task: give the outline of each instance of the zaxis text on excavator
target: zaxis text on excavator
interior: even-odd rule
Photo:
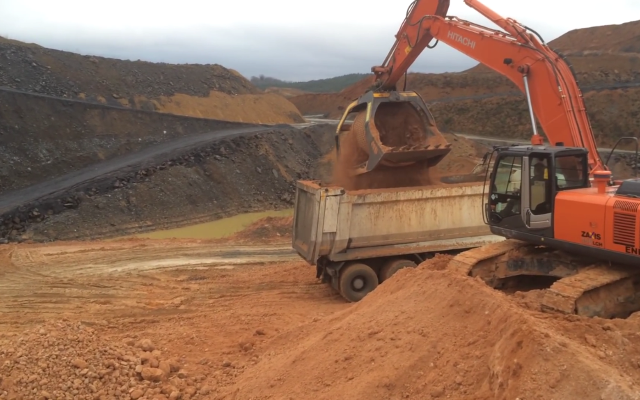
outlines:
[[[375,87],[348,106],[338,126],[336,138],[339,155],[354,177],[396,170],[399,177],[409,165],[427,169],[437,165],[452,149],[439,131],[425,103],[416,92],[396,90],[399,80],[424,49],[433,47],[432,40],[441,41],[510,79],[526,96],[531,116],[533,134],[530,145],[498,147],[491,153],[492,168],[487,168],[483,201],[483,216],[492,233],[507,240],[461,252],[455,257],[449,267],[472,276],[478,276],[496,288],[504,279],[516,276],[546,276],[558,278],[546,291],[541,309],[606,318],[624,317],[640,309],[640,179],[614,181],[608,168],[601,160],[581,92],[572,69],[562,56],[550,49],[538,33],[510,18],[504,18],[476,0],[463,0],[503,30],[492,29],[447,15],[450,0],[414,0],[396,36],[396,42],[381,66],[371,68],[377,77]],[[545,144],[543,137],[536,128],[537,119],[549,143]]]

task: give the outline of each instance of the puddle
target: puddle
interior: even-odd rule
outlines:
[[[244,229],[253,222],[266,217],[287,217],[293,215],[293,209],[285,209],[287,210],[269,211],[241,214],[231,217],[205,223],[166,230],[161,230],[135,235],[134,237],[140,238],[157,239],[168,239],[172,238],[187,239],[216,239],[229,236]]]

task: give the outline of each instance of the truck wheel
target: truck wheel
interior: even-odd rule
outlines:
[[[366,264],[354,263],[343,268],[340,274],[339,286],[341,295],[347,300],[351,302],[356,302],[360,300],[370,292],[374,290],[378,285],[378,278],[374,270]]]
[[[414,268],[418,265],[410,260],[402,259],[396,259],[387,261],[381,268],[379,274],[379,278],[380,284],[388,279],[399,270],[407,267]]]

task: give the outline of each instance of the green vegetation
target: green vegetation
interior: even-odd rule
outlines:
[[[371,74],[355,73],[332,78],[306,81],[308,82],[289,82],[262,75],[258,77],[251,77],[251,83],[259,88],[264,89],[269,87],[292,88],[310,92],[320,93],[337,92],[361,80],[370,75]]]

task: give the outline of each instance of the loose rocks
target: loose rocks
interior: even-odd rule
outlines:
[[[163,359],[150,340],[144,338],[134,346],[122,343],[110,343],[93,329],[82,324],[63,321],[49,323],[25,332],[10,343],[0,343],[0,395],[0,399],[148,399],[156,398],[194,399],[197,391],[186,373],[174,374],[181,366],[175,361]],[[200,393],[213,391],[211,386],[201,386]],[[154,360],[158,367],[150,366]]]

